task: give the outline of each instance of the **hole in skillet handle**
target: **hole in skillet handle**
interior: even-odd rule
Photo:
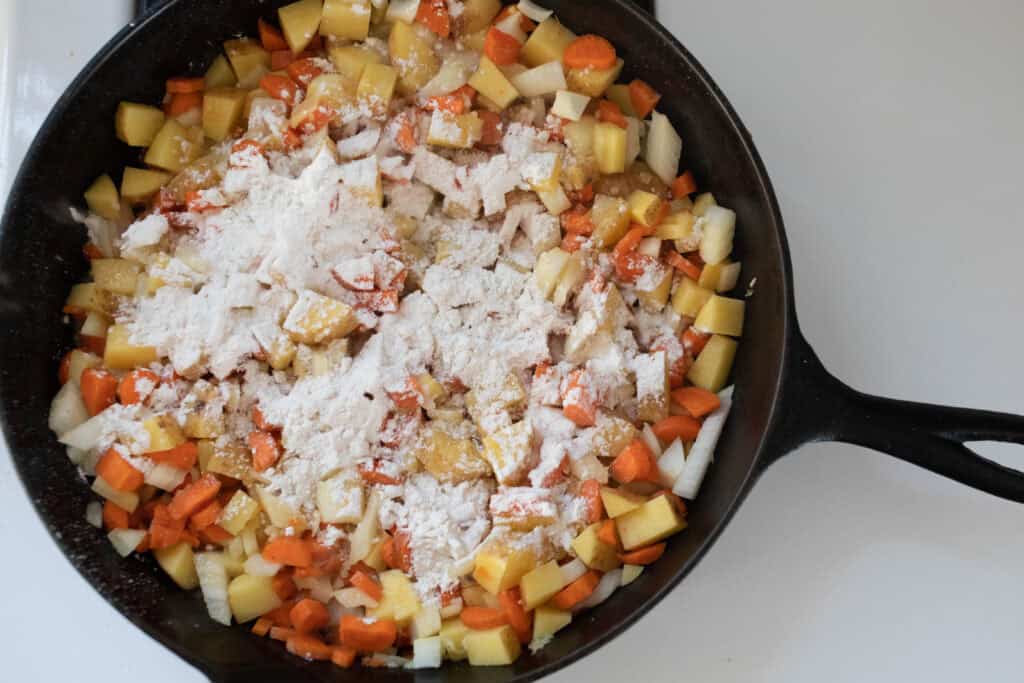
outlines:
[[[826,370],[795,324],[787,350],[784,379],[764,466],[807,442],[838,441],[862,446],[888,454],[964,484],[1008,500],[1024,503],[1024,471],[1005,466],[983,457],[963,444],[984,441],[1004,442],[1024,445],[1024,416],[1010,414],[889,399],[865,394],[843,383]]]

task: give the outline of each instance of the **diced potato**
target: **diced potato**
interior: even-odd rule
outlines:
[[[263,76],[270,70],[271,62],[270,53],[263,49],[259,42],[250,38],[240,38],[224,42],[224,50],[235,75],[238,87],[245,89],[255,88]]]
[[[382,115],[386,114],[399,79],[399,72],[393,67],[382,64],[366,64],[357,88],[357,98],[359,102],[365,104],[376,115]]]
[[[636,373],[638,412],[639,419],[646,422],[656,422],[667,417],[669,413],[670,397],[669,374],[666,354],[662,351],[638,355],[634,361],[634,369]]]
[[[277,608],[283,603],[274,590],[272,577],[262,577],[242,574],[231,581],[228,587],[228,599],[232,614],[238,623],[245,623],[263,615]]]
[[[280,497],[272,493],[265,488],[257,488],[255,492],[261,506],[273,526],[283,529],[294,525],[294,522],[302,518],[299,511]],[[242,463],[241,458],[248,455],[242,447],[235,449],[222,449],[215,451],[214,459],[211,459],[209,470],[216,473],[224,474],[215,458],[221,457],[224,459],[223,464],[229,467],[238,467],[243,464],[248,468],[248,463]]]
[[[464,645],[464,638],[471,631],[462,621],[458,616],[444,621],[440,630],[440,635],[442,642],[442,646],[445,659],[453,661],[460,661],[466,659],[467,654]]]
[[[704,231],[700,246],[701,257],[707,264],[717,264],[722,262],[732,253],[736,222],[736,214],[732,211],[719,206],[707,206],[704,211]]]
[[[422,34],[412,25],[398,20],[392,27],[388,42],[391,63],[398,71],[398,92],[403,95],[411,95],[424,86],[440,69],[440,61],[434,51],[432,39]]]
[[[665,219],[656,229],[655,236],[664,240],[686,240],[690,238],[692,234],[695,221],[693,214],[688,209],[668,215]]]
[[[259,504],[242,490],[238,490],[232,496],[228,503],[220,513],[217,524],[233,535],[239,535],[259,512]]]
[[[225,427],[223,415],[219,413],[214,414],[208,410],[189,413],[186,417],[184,428],[186,436],[197,439],[214,439],[221,435],[224,431]]]
[[[131,296],[135,294],[140,265],[136,263],[122,259],[93,259],[91,263],[92,275],[97,287],[109,292],[125,296]]]
[[[713,335],[699,355],[687,374],[687,378],[694,384],[713,392],[718,392],[724,387],[729,376],[738,346],[737,342],[731,338],[719,335]]]
[[[156,135],[147,151],[144,159],[147,164],[172,172],[177,172],[181,170],[188,164],[200,156],[203,150],[202,146],[204,133],[201,128],[187,128],[174,119],[168,119]]]
[[[609,86],[605,94],[606,98],[617,104],[625,116],[630,117],[637,117],[637,113],[633,107],[632,100],[628,85],[624,84],[617,84]]]
[[[178,586],[185,590],[191,590],[198,587],[198,576],[195,570],[193,553],[191,547],[186,543],[182,542],[170,547],[152,550],[159,565],[175,582]]]
[[[368,35],[372,13],[371,0],[324,0],[322,15],[319,28],[321,35],[353,40],[365,40]]]
[[[526,574],[532,571],[536,565],[536,558],[530,550],[520,549],[492,548],[480,551],[476,557],[472,576],[481,586],[491,594],[495,595],[518,584]]]
[[[614,519],[628,512],[635,510],[647,501],[645,497],[623,488],[613,488],[605,486],[600,489],[600,493],[605,510],[609,517]]]
[[[503,666],[513,663],[520,655],[521,647],[515,632],[510,626],[506,625],[494,629],[475,631],[471,630],[463,637],[463,645],[466,651],[469,662],[472,666]]]
[[[578,558],[589,568],[604,572],[617,568],[621,563],[618,556],[616,547],[605,543],[598,538],[597,532],[601,525],[600,523],[595,523],[583,530],[572,543],[572,548]]]
[[[351,83],[352,90],[354,91],[362,76],[365,67],[369,64],[385,64],[385,58],[377,51],[364,45],[349,45],[340,47],[332,47],[329,51],[330,58],[341,75]]]
[[[497,596],[489,592],[481,586],[477,584],[462,585],[461,594],[464,606],[475,606],[493,608],[500,608],[500,603]]]
[[[630,421],[614,416],[601,416],[595,426],[591,441],[593,454],[600,458],[614,458],[639,435],[636,428]]]
[[[140,501],[139,493],[121,491],[114,488],[101,477],[97,476],[93,481],[91,490],[106,499],[125,510],[129,512],[134,512],[137,508]]]
[[[416,384],[420,393],[424,399],[424,405],[429,408],[444,402],[448,396],[448,390],[429,373],[424,373],[416,376]]]
[[[439,480],[456,483],[486,477],[490,472],[490,467],[483,458],[477,446],[471,439],[453,437],[441,427],[434,425],[427,428],[415,451],[415,455],[426,471]]]
[[[321,521],[332,524],[354,524],[359,522],[363,515],[364,495],[361,479],[358,475],[349,470],[340,473],[328,479],[318,482],[316,490],[316,503],[321,517]]]
[[[627,199],[631,220],[644,226],[652,226],[659,218],[662,210],[663,200],[652,193],[641,190],[636,190],[631,193]]]
[[[521,95],[526,98],[548,96],[560,91],[566,92],[567,85],[562,64],[556,60],[516,74],[506,72],[512,84]]]
[[[551,215],[557,216],[571,208],[571,202],[563,188],[559,185],[553,190],[537,192],[538,197]]]
[[[83,195],[90,211],[110,221],[117,221],[121,215],[121,207],[119,194],[116,186],[108,174],[104,174],[96,179]]]
[[[113,304],[107,291],[100,288],[95,283],[90,282],[86,283],[80,283],[73,286],[65,303],[65,311],[77,314],[86,314],[94,312],[106,315],[111,311]]]
[[[556,94],[555,100],[550,112],[561,118],[573,121],[578,121],[582,118],[591,99],[587,96],[576,93],[566,90],[559,90]]]
[[[705,264],[698,282],[702,287],[722,293],[728,292],[736,287],[741,269],[741,263],[722,262],[717,264]]]
[[[681,316],[695,318],[706,303],[713,296],[713,292],[700,286],[690,278],[683,278],[673,294],[672,302],[673,310]]]
[[[112,325],[108,331],[104,354],[104,366],[113,369],[132,369],[137,367],[149,365],[158,359],[156,347],[131,344],[128,328],[122,325]]]
[[[222,54],[216,57],[207,70],[204,77],[206,91],[216,88],[229,87],[235,86],[238,82],[233,69],[225,56]]]
[[[440,110],[435,110],[432,115],[427,140],[428,144],[441,146],[456,149],[467,149],[472,147],[481,139],[483,128],[483,122],[475,111],[467,114],[457,115]]]
[[[220,142],[231,136],[242,120],[247,94],[245,90],[229,87],[208,89],[204,94],[203,103],[203,129],[208,138]]]
[[[90,312],[87,316],[79,331],[79,335],[84,339],[89,338],[105,340],[111,320],[108,316],[98,313]]]
[[[357,327],[358,323],[351,307],[340,301],[322,295],[311,290],[303,290],[288,315],[282,327],[295,342],[307,344],[318,344],[346,336]]]
[[[602,70],[598,69],[569,69],[566,76],[569,89],[595,98],[603,96],[605,92],[618,78],[621,73],[624,63],[620,58],[612,68]]]
[[[742,335],[745,304],[742,300],[713,295],[702,308],[694,323],[694,327],[700,331],[706,333],[738,337]]]
[[[502,71],[488,58],[484,55],[481,59],[477,72],[469,79],[469,85],[476,89],[479,93],[491,100],[500,110],[506,108],[519,97],[519,93]]]
[[[278,9],[278,14],[284,38],[294,54],[298,54],[304,50],[318,33],[323,9],[321,0],[299,0]]]
[[[420,4],[420,0],[391,0],[387,5],[385,19],[390,22],[403,22],[407,24],[411,24],[415,22]]]
[[[591,213],[591,217],[595,227],[592,238],[596,246],[601,249],[608,249],[614,246],[625,234],[628,230],[630,221],[630,214],[626,200],[606,195],[596,195]]]
[[[413,619],[410,630],[410,634],[414,639],[425,638],[437,635],[441,631],[442,623],[439,607],[435,606],[423,606]]]
[[[626,168],[625,161],[626,157],[627,137],[626,130],[612,123],[600,122],[595,125],[594,136],[594,152],[598,168],[602,174],[608,175],[612,174],[623,173]]]
[[[546,602],[565,586],[564,576],[556,561],[551,561],[525,574],[520,581],[521,596],[526,609],[531,610]]]
[[[486,28],[472,33],[467,33],[460,36],[460,40],[464,48],[480,53],[484,51],[488,29]]]
[[[644,309],[651,312],[658,312],[662,310],[667,302],[671,291],[673,280],[673,273],[671,269],[662,267],[660,276],[650,289],[642,289],[638,285],[636,288],[636,293],[641,304]]]
[[[554,634],[570,624],[572,620],[572,612],[565,611],[546,605],[542,605],[535,610],[533,622],[533,630],[531,644],[531,651],[538,649],[550,641]]]
[[[381,573],[379,577],[383,592],[383,596],[377,607],[368,609],[367,615],[377,619],[393,619],[401,625],[407,625],[420,610],[421,606],[418,596],[409,578],[402,572],[398,570],[392,570]]]
[[[551,62],[561,62],[566,48],[577,36],[562,24],[553,16],[540,23],[523,46],[520,56],[521,60],[530,68]]]
[[[686,528],[686,521],[676,506],[667,495],[658,495],[636,509],[614,519],[622,547],[627,551],[658,542]]]
[[[643,122],[634,117],[626,117],[627,146],[626,159],[627,166],[632,165],[638,158],[641,152],[642,135],[645,129]]]
[[[546,298],[550,297],[558,283],[569,260],[570,254],[559,248],[555,248],[540,255],[534,268],[534,278],[541,292]]]
[[[172,178],[171,174],[156,170],[125,167],[123,174],[121,188],[121,195],[124,201],[132,205],[137,205],[145,203],[165,184]]]
[[[654,110],[648,135],[644,158],[650,168],[664,183],[669,184],[677,177],[682,148],[682,140],[667,117]]]
[[[178,424],[170,416],[155,416],[145,420],[142,425],[149,436],[148,452],[156,452],[169,450],[185,442],[186,438]]]
[[[716,199],[712,193],[707,192],[699,195],[693,200],[693,206],[691,210],[694,216],[704,216],[708,208],[714,206],[718,206]]]
[[[148,105],[122,101],[118,107],[115,119],[115,125],[117,137],[127,144],[137,147],[145,147],[150,145],[165,122],[165,114],[161,109]]]
[[[460,16],[463,33],[473,33],[488,28],[492,21],[501,10],[502,6],[500,0],[464,0],[464,8]]]
[[[499,429],[484,438],[484,457],[490,465],[498,482],[503,485],[513,485],[519,482],[534,465],[534,437],[532,423],[528,418],[519,422]]]

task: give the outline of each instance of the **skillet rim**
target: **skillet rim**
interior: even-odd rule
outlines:
[[[604,632],[567,655],[510,679],[514,681],[534,681],[564,668],[590,654],[620,635],[659,603],[692,571],[729,523],[764,469],[773,460],[765,453],[778,429],[783,392],[797,327],[791,257],[782,215],[770,177],[751,135],[725,94],[691,52],[664,26],[629,0],[605,0],[613,5],[615,11],[625,13],[640,22],[645,32],[660,35],[675,51],[673,60],[684,65],[708,91],[712,100],[725,114],[730,126],[739,139],[757,178],[757,190],[770,207],[770,220],[774,230],[768,233],[777,239],[781,260],[779,285],[782,289],[781,351],[767,419],[745,477],[739,483],[723,514],[697,549],[668,581],[631,609],[629,614]],[[11,186],[0,222],[0,243],[13,225],[12,211],[21,186],[27,182],[28,170],[52,130],[56,127],[93,76],[121,47],[135,38],[135,34],[173,9],[182,0],[168,0],[164,5],[121,29],[94,55],[70,83],[53,106],[26,152]],[[227,679],[224,671],[212,663],[200,660],[179,643],[163,635],[144,621],[133,617],[117,596],[89,583],[94,590],[123,617],[209,678]],[[7,449],[22,488],[28,497],[34,512],[66,559],[84,580],[89,578],[69,553],[60,531],[51,526],[40,505],[27,486],[21,462]],[[4,415],[0,413],[0,426],[7,446],[10,427]]]

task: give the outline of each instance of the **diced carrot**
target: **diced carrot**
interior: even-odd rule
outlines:
[[[211,501],[206,505],[195,512],[189,519],[189,526],[195,531],[200,531],[216,523],[223,509],[221,504],[216,499]]]
[[[102,356],[105,351],[106,338],[97,336],[79,334],[79,347],[88,352]]]
[[[606,39],[600,36],[592,34],[585,34],[575,39],[567,46],[563,56],[563,62],[566,67],[573,69],[589,69],[606,70],[615,66],[617,59],[616,51],[613,45]]]
[[[150,545],[152,549],[161,549],[175,545],[181,540],[185,525],[185,519],[178,520],[171,517],[165,504],[160,503],[154,507],[152,520],[149,527]]]
[[[114,488],[120,491],[134,491],[141,487],[144,482],[144,477],[143,473],[130,464],[116,449],[112,447],[106,451],[96,464],[95,469],[96,474]]]
[[[84,403],[90,415],[95,415],[112,405],[116,400],[118,381],[116,377],[106,369],[88,368],[81,373],[80,386]]]
[[[176,519],[186,519],[215,498],[222,485],[219,479],[214,474],[206,474],[196,481],[182,489],[177,491],[168,507],[169,514]]]
[[[288,50],[289,47],[280,30],[265,21],[262,18],[258,20],[258,27],[260,40],[264,49],[271,52],[275,51]]]
[[[417,412],[422,404],[422,393],[417,381],[414,377],[407,378],[405,388],[398,391],[388,391],[387,394],[395,404],[398,410],[408,413]]]
[[[702,268],[675,251],[668,251],[666,255],[666,259],[671,266],[678,270],[691,279],[696,281],[700,279]]]
[[[252,420],[259,430],[266,432],[273,432],[281,430],[279,426],[271,424],[266,418],[258,406],[254,406],[252,412]]]
[[[682,341],[685,349],[695,355],[700,353],[710,339],[711,335],[699,331],[691,326],[683,333]]]
[[[475,630],[485,630],[499,627],[508,623],[508,619],[503,609],[477,606],[465,606],[459,616],[463,624],[469,628]]]
[[[561,245],[560,245],[563,250],[569,253],[574,253],[579,250],[588,239],[587,236],[573,233],[567,233],[563,238]]]
[[[402,482],[397,479],[377,470],[374,466],[358,465],[357,470],[361,478],[367,483],[385,485],[396,485]]]
[[[264,617],[260,617],[256,621],[251,629],[252,633],[258,636],[263,637],[267,635],[272,627],[272,622]]]
[[[400,117],[399,126],[396,135],[396,141],[401,151],[407,154],[411,154],[415,149],[417,142],[416,126],[411,114],[406,113]]]
[[[529,643],[532,638],[532,619],[531,614],[527,612],[522,602],[519,587],[513,587],[499,593],[498,597],[499,603],[504,613],[506,621],[516,633],[521,643]]]
[[[316,63],[313,59],[305,58],[290,63],[287,67],[287,72],[291,79],[303,87],[307,87],[312,80],[324,72]]]
[[[282,101],[289,105],[293,105],[297,103],[297,99],[299,87],[294,81],[287,77],[271,73],[268,73],[262,77],[259,84],[261,88],[271,97]]]
[[[619,544],[616,527],[614,520],[609,519],[602,522],[597,532],[597,538],[606,544],[617,548]]]
[[[262,556],[267,561],[294,567],[310,567],[313,563],[312,546],[308,541],[292,536],[279,536],[267,542],[262,551]]]
[[[59,365],[58,374],[58,378],[61,385],[66,384],[70,377],[70,369],[71,353],[69,350],[62,358]]]
[[[369,574],[361,570],[357,570],[350,576],[349,580],[352,585],[368,595],[372,599],[379,602],[383,597],[382,585]]]
[[[285,50],[274,51],[270,53],[271,63],[271,71],[279,71],[284,70],[294,61],[295,57],[289,48]]]
[[[480,145],[485,146],[494,146],[500,144],[503,138],[503,134],[501,128],[502,123],[500,114],[486,110],[480,110],[476,112],[483,122]]]
[[[603,502],[600,495],[601,483],[595,479],[589,479],[581,482],[580,492],[580,496],[585,499],[587,506],[587,522],[592,524],[600,521],[604,514]]]
[[[584,369],[576,369],[570,373],[562,398],[563,402],[563,414],[578,426],[583,427],[589,427],[595,424],[597,411],[589,374]]]
[[[661,95],[645,82],[639,79],[635,79],[629,84],[628,89],[631,103],[635,112],[640,119],[646,119],[661,99]]]
[[[110,501],[106,500],[103,505],[102,516],[104,527],[111,530],[116,529],[127,529],[131,527],[131,516],[129,512]]]
[[[269,634],[271,639],[284,642],[296,634],[295,633],[294,629],[278,626],[272,626]]]
[[[178,77],[166,80],[166,92],[170,94],[183,94],[201,92],[205,91],[205,79],[202,77]]]
[[[171,117],[176,117],[195,109],[201,108],[203,101],[203,92],[193,92],[191,93],[182,93],[174,94],[168,102],[164,106],[165,113]]]
[[[484,54],[497,66],[516,64],[522,46],[514,37],[502,31],[493,25],[486,34],[484,44]]]
[[[672,195],[674,199],[680,199],[689,195],[697,191],[697,185],[694,177],[691,171],[688,170],[673,181],[671,187]]]
[[[388,566],[394,569],[398,569],[409,574],[411,570],[411,550],[409,544],[409,536],[407,532],[400,531],[396,531],[392,537],[386,540],[382,550],[383,559]]]
[[[552,597],[549,604],[561,610],[568,610],[589,597],[595,590],[600,580],[600,575],[597,571],[591,570],[571,583]]]
[[[143,393],[139,391],[138,384],[143,381],[150,383],[154,388],[159,382],[159,377],[153,372],[147,369],[137,369],[129,373],[122,378],[118,386],[117,392],[120,402],[125,405],[135,404],[140,403],[143,399]]]
[[[302,137],[294,130],[289,128],[284,131],[283,136],[284,147],[289,150],[293,150],[296,149],[302,145]]]
[[[619,555],[620,560],[625,564],[642,565],[652,564],[662,556],[666,548],[666,543],[660,543],[637,549],[627,553],[623,553]]]
[[[446,95],[432,97],[427,100],[424,106],[425,109],[433,111],[435,110],[447,112],[458,115],[464,113],[468,108],[465,96],[458,94],[450,94]]]
[[[633,224],[627,233],[616,245],[612,253],[615,266],[616,274],[622,281],[631,282],[642,274],[650,257],[636,253],[636,249],[642,239],[653,233],[653,228],[636,224]]]
[[[360,652],[379,652],[392,648],[397,638],[398,632],[396,621],[385,619],[380,619],[370,623],[364,622],[362,618],[352,615],[342,615],[339,625],[339,641],[345,646]]]
[[[244,151],[251,150],[260,155],[265,155],[265,150],[263,145],[255,140],[249,139],[243,139],[236,142],[232,147],[232,153],[239,153]]]
[[[671,393],[672,399],[686,410],[694,418],[701,418],[718,409],[721,403],[719,397],[714,393],[700,387],[692,386],[676,389]]]
[[[333,664],[342,668],[350,668],[353,664],[357,655],[356,650],[348,647],[335,645],[332,650],[331,660]]]
[[[422,24],[434,33],[443,38],[448,38],[451,32],[451,19],[446,0],[421,0],[417,13],[416,21]]]
[[[272,586],[275,593],[281,600],[289,600],[297,594],[298,589],[291,575],[285,571],[280,571],[272,578]]]
[[[182,470],[190,470],[196,463],[198,456],[198,447],[195,442],[189,441],[181,444],[171,449],[146,453],[145,455],[156,462],[170,465]]]
[[[674,415],[652,424],[652,430],[662,442],[669,443],[678,438],[684,442],[689,442],[695,440],[702,424],[698,420],[687,415]]]
[[[101,258],[105,258],[103,252],[94,244],[88,241],[83,247],[83,253],[89,260],[93,260]]]
[[[602,122],[611,123],[624,129],[628,127],[627,120],[620,108],[618,104],[607,99],[603,99],[598,102],[597,119]]]
[[[569,233],[580,235],[591,235],[595,227],[591,218],[591,211],[585,206],[580,204],[565,212],[560,216],[562,227]]]
[[[200,531],[196,532],[198,537],[201,542],[210,545],[216,545],[228,543],[235,538],[232,534],[218,525],[214,524],[205,528]]]
[[[256,471],[263,471],[275,465],[279,459],[281,454],[277,441],[273,434],[267,432],[257,431],[252,431],[248,436],[248,444],[252,454],[253,466]]]
[[[290,612],[291,622],[298,633],[307,633],[325,628],[331,619],[324,604],[310,598],[306,598],[301,600],[293,606]]]
[[[642,439],[637,438],[622,450],[612,463],[608,473],[617,481],[624,484],[636,481],[655,481],[657,474],[657,468],[652,452]]]

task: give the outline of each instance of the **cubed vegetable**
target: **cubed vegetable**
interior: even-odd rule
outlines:
[[[275,591],[272,577],[242,574],[231,581],[228,587],[228,599],[232,614],[238,623],[245,623],[263,615],[275,609],[281,605],[281,600]]]
[[[233,87],[222,87],[208,90],[204,93],[203,104],[203,128],[207,137],[215,141],[222,141],[232,135],[241,122],[244,110],[247,92]]]
[[[538,25],[524,45],[520,56],[522,61],[528,66],[533,67],[552,62],[561,62],[566,48],[577,37],[572,31],[562,25],[553,15]]]
[[[693,279],[683,277],[673,294],[672,303],[673,309],[678,315],[695,318],[714,293],[710,290],[701,287]]]
[[[617,555],[617,548],[602,541],[598,536],[598,530],[602,524],[596,523],[589,526],[580,533],[572,543],[572,548],[578,558],[584,562],[589,568],[604,572],[614,569],[621,564]]]
[[[619,59],[614,66],[608,69],[569,69],[566,76],[569,89],[595,98],[603,96],[605,92],[618,78],[624,66],[623,60]]]
[[[351,40],[365,40],[369,33],[372,9],[370,0],[324,0],[319,30],[322,35]]]
[[[470,631],[463,637],[463,643],[471,666],[502,666],[510,664],[518,658],[521,648],[519,641],[514,630],[510,626],[506,625],[494,629],[479,631]]]
[[[260,46],[258,42],[249,38],[242,38],[228,41],[224,43],[224,49],[228,60],[234,72],[238,87],[245,89],[250,89],[256,87],[263,76],[269,71],[271,64],[270,54]]]
[[[165,122],[165,114],[161,109],[148,105],[122,101],[118,107],[115,120],[117,137],[124,142],[132,146],[141,147],[146,147],[150,145]]]
[[[144,159],[147,164],[172,172],[178,172],[202,154],[204,133],[201,128],[187,128],[174,119],[168,119],[156,135],[148,149]]]
[[[669,185],[678,176],[682,145],[682,140],[672,125],[667,116],[655,111],[652,115],[652,119],[648,135],[644,158],[651,170],[665,183]]]
[[[121,214],[120,197],[116,186],[109,175],[104,174],[96,179],[90,187],[85,191],[84,196],[89,210],[110,221],[117,221]]]
[[[158,357],[156,348],[152,346],[138,345],[131,343],[128,328],[122,325],[112,325],[108,331],[104,353],[104,366],[113,369],[132,369],[136,367],[145,366],[156,361]]]
[[[536,559],[531,551],[519,549],[505,549],[496,548],[484,550],[477,554],[472,577],[491,594],[496,595],[500,592],[517,585],[526,574],[534,569],[536,565]]]
[[[413,25],[398,20],[393,26],[388,41],[391,63],[398,71],[398,90],[400,94],[411,95],[424,86],[440,70],[440,61],[433,49],[433,41],[429,36],[422,33]]]
[[[686,528],[686,520],[668,495],[660,495],[652,498],[637,509],[616,518],[615,522],[620,541],[626,551],[656,543]]]
[[[294,54],[303,52],[319,31],[323,7],[320,0],[299,0],[278,9],[278,13],[284,38]]]
[[[222,54],[217,56],[208,68],[204,77],[206,90],[223,87],[234,87],[238,82],[235,73],[226,57]]]
[[[198,587],[198,577],[194,564],[194,557],[191,547],[183,542],[166,548],[156,549],[153,553],[159,565],[175,582],[178,586],[185,590],[191,590]]]
[[[525,574],[520,581],[520,587],[523,603],[526,609],[530,610],[546,602],[565,586],[564,577],[557,562],[551,561]]]
[[[694,323],[694,327],[698,330],[705,333],[724,335],[736,337],[741,336],[743,326],[745,303],[741,300],[713,295],[701,309]]]
[[[469,84],[481,94],[489,99],[500,109],[508,107],[513,101],[519,97],[519,93],[502,71],[488,58],[485,56],[481,58],[478,70],[469,80]]]
[[[594,136],[594,152],[600,172],[607,175],[625,172],[626,166],[627,131],[612,123],[600,122],[595,125]]]
[[[738,346],[737,342],[731,338],[719,335],[713,335],[699,355],[687,374],[687,378],[694,384],[713,392],[718,392],[724,387],[729,376]]]

